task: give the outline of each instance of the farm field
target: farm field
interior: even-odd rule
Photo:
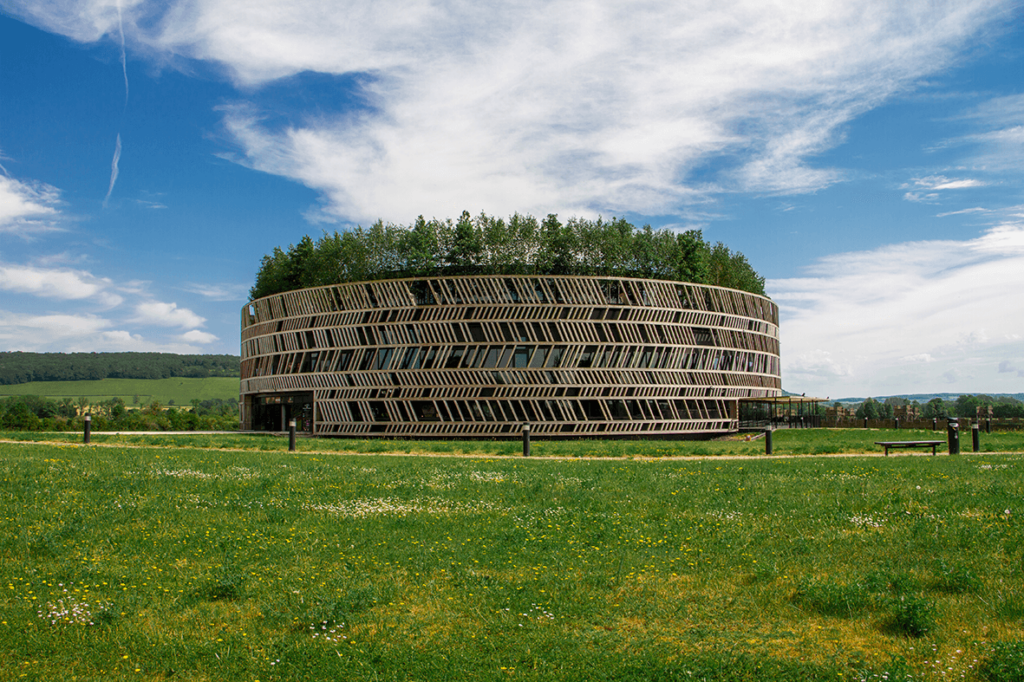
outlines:
[[[128,407],[151,404],[154,400],[166,405],[172,401],[179,406],[189,406],[192,399],[206,400],[213,399],[239,399],[239,377],[220,377],[198,378],[174,377],[165,379],[107,379],[88,381],[33,382],[22,384],[0,386],[0,397],[23,395],[36,395],[52,399],[84,397],[94,403],[120,397]]]
[[[102,445],[0,443],[0,679],[395,680],[896,680],[1018,680],[1024,667],[1024,462],[1022,454],[966,454],[959,456],[668,460],[361,456],[276,449],[220,450],[107,442]],[[255,437],[249,443],[287,443],[281,438]]]

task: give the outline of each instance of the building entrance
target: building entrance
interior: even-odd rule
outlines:
[[[314,421],[313,397],[312,393],[261,395],[253,399],[253,412],[252,429],[259,431],[286,431],[290,420],[295,419],[297,432],[313,433]]]

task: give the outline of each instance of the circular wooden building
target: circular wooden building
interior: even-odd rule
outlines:
[[[295,418],[299,430],[318,435],[469,438],[519,437],[525,423],[540,437],[691,437],[718,434],[738,429],[738,400],[781,395],[778,307],[765,297],[726,288],[658,280],[567,276],[507,276],[503,275],[393,279],[333,285],[292,291],[255,300],[243,307],[241,337],[241,419],[245,430],[282,430]]]

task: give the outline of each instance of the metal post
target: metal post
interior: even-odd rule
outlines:
[[[947,421],[947,428],[948,450],[950,455],[956,455],[960,454],[959,432],[957,420],[954,418],[949,418]]]
[[[868,427],[868,419],[866,416],[864,419],[864,426],[863,426],[866,430]]]
[[[296,451],[296,421],[293,419],[288,422],[289,442],[289,451]]]
[[[976,421],[972,423],[972,440],[973,452],[980,452],[980,424]]]
[[[767,456],[773,454],[773,449],[772,436],[773,430],[769,427],[765,432],[765,452]]]
[[[523,457],[530,457],[530,425],[526,422],[522,427],[523,453]]]
[[[937,418],[934,418],[933,416],[932,425],[932,431],[936,431],[937,429]]]
[[[895,426],[895,430],[899,430],[900,427],[899,422],[899,418],[895,418],[894,421]]]
[[[986,422],[986,433],[989,434],[991,433],[991,429],[992,421],[991,417],[989,417]]]
[[[89,444],[91,439],[91,415],[87,414],[84,418],[84,433],[83,440],[84,444]]]

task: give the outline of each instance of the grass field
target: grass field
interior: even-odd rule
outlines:
[[[212,377],[207,378],[130,379],[107,379],[91,381],[33,382],[23,384],[0,386],[0,397],[20,395],[37,395],[53,399],[68,398],[77,399],[83,396],[95,404],[119,396],[129,408],[134,405],[137,396],[139,405],[147,405],[155,400],[165,405],[171,401],[180,406],[189,406],[193,399],[205,400],[214,399],[239,399],[239,377]]]
[[[0,445],[0,679],[377,680],[896,680],[1021,680],[1024,656],[1024,455],[679,460],[395,457],[283,451],[284,440],[257,436],[244,450],[30,443]]]

